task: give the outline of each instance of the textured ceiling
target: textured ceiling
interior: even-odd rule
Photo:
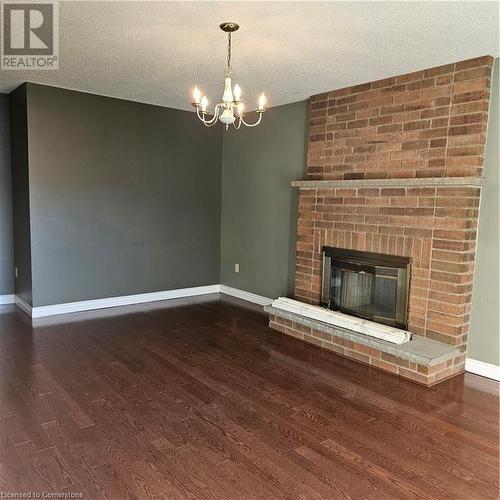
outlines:
[[[233,36],[233,73],[235,82],[239,83],[249,104],[255,103],[259,93],[264,89],[272,106],[304,99],[317,93],[486,54],[499,56],[499,7],[497,2],[168,2],[60,1],[60,69],[56,71],[0,71],[0,92],[9,92],[24,81],[29,81],[188,110],[192,85],[197,83],[212,101],[220,98],[224,73],[226,37],[217,27],[223,21],[237,21],[242,28]]]

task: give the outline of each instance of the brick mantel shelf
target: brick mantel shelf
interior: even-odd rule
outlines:
[[[291,186],[306,189],[362,188],[379,187],[392,187],[396,188],[417,187],[453,186],[476,187],[480,187],[484,185],[485,179],[481,177],[440,177],[436,178],[406,178],[384,179],[358,179],[350,180],[346,179],[340,180],[296,180],[291,182]]]

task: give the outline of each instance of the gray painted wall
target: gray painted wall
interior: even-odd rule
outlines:
[[[303,177],[307,103],[297,103],[271,109],[262,126],[224,135],[223,149],[223,172],[221,254],[221,283],[272,298],[293,292],[296,212],[296,194],[289,186],[289,180]],[[499,299],[499,215],[500,211],[499,192],[499,59],[495,65],[484,172],[487,182],[482,194],[477,255],[468,357],[490,363],[500,364],[499,327],[498,307]],[[240,274],[234,273],[234,263],[240,263]]]
[[[221,239],[221,283],[271,298],[291,293],[293,288],[295,257],[297,202],[297,190],[290,188],[291,180],[303,178],[306,152],[306,130],[308,103],[304,101],[269,109],[259,127],[228,132],[224,135],[223,152],[222,224]],[[234,272],[234,263],[240,263],[239,275]]]
[[[290,186],[290,180],[303,177],[306,145],[307,102],[302,102],[269,109],[260,127],[224,133],[223,148],[220,128],[205,130],[190,113],[29,84],[30,115],[30,169],[33,248],[35,305],[40,305],[220,282],[268,297],[274,297],[293,292],[297,194]],[[496,60],[484,173],[487,179],[482,198],[468,357],[500,365],[498,322],[499,202],[499,108],[499,64]],[[18,131],[26,126],[26,108],[21,87],[11,97],[11,128],[19,132],[12,138],[13,184],[16,201],[13,214],[16,222],[16,264],[22,267],[15,291],[31,302],[29,203],[26,146],[27,137]],[[8,220],[8,212],[2,206],[1,221]],[[240,274],[234,273],[234,263],[240,263]],[[222,194],[220,189],[222,156]]]
[[[40,306],[67,302],[214,284],[219,282],[222,129],[205,129],[192,113],[28,83],[29,174],[33,283],[33,305]]]
[[[13,232],[14,264],[18,269],[18,276],[15,280],[15,294],[29,304],[32,305],[32,277],[31,254],[31,243],[29,185],[28,156],[27,99],[26,85],[22,85],[10,94],[10,122],[11,144],[12,179],[13,213]]]
[[[0,295],[14,294],[13,255],[12,214],[12,196],[11,173],[10,146],[9,100],[9,96],[4,94],[0,94]]]
[[[500,168],[500,153],[499,140],[500,136],[499,119],[499,102],[500,98],[499,71],[500,61],[497,57],[494,68],[485,156],[484,175],[486,182],[481,197],[476,265],[474,279],[474,288],[471,315],[471,326],[468,344],[468,358],[500,365],[499,301],[499,269],[500,259],[499,244],[500,226],[499,222],[500,208],[499,190],[500,186],[499,172]]]

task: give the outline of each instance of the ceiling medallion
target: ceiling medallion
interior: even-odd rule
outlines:
[[[254,123],[248,123],[244,120],[245,115],[244,111],[245,105],[242,99],[242,93],[241,88],[237,84],[232,87],[231,48],[231,34],[239,29],[239,25],[233,22],[225,22],[220,25],[220,29],[228,34],[227,60],[224,87],[222,102],[216,104],[213,115],[208,110],[208,100],[206,96],[202,96],[197,86],[195,86],[193,94],[194,100],[192,104],[196,109],[197,116],[202,121],[205,126],[210,127],[216,124],[218,119],[225,125],[226,131],[231,124],[238,130],[242,124],[249,127],[257,126],[262,121],[262,116],[265,111],[266,98],[263,92],[259,98],[257,112],[258,118]]]

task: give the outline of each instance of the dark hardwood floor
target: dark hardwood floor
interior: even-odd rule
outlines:
[[[499,384],[471,374],[463,375],[428,389],[325,352],[268,329],[266,316],[250,305],[218,295],[36,320],[36,324],[12,306],[4,306],[0,313],[0,493],[44,492],[81,493],[86,499],[167,498],[218,499],[300,499],[375,498],[498,499]]]

